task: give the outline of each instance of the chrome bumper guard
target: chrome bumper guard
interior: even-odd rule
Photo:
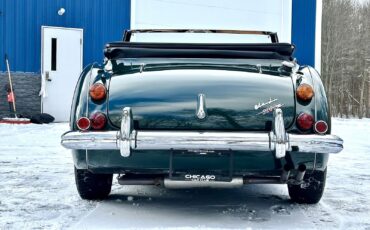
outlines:
[[[290,151],[294,150],[305,153],[339,153],[343,148],[343,140],[337,136],[333,135],[299,135],[286,133],[284,125],[283,114],[281,109],[276,109],[274,112],[273,130],[269,133],[265,132],[208,132],[186,131],[137,131],[133,129],[133,121],[131,108],[127,107],[123,109],[123,114],[120,131],[107,131],[103,132],[93,131],[82,132],[78,131],[71,131],[63,134],[61,143],[65,148],[70,149],[105,150],[120,150],[122,157],[129,157],[132,150],[192,150],[196,151],[221,150],[246,151],[275,151],[276,158],[280,158],[285,157],[286,151]]]

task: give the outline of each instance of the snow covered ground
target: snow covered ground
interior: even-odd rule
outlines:
[[[343,137],[346,146],[342,153],[332,156],[329,163],[326,191],[322,200],[318,205],[297,205],[289,202],[286,186],[280,185],[250,185],[242,189],[224,190],[166,190],[161,188],[138,186],[121,187],[115,183],[110,198],[102,202],[92,202],[81,200],[77,194],[74,183],[72,158],[59,144],[61,134],[68,129],[68,124],[36,125],[0,125],[0,229],[62,229],[70,227],[78,229],[117,228],[178,228],[182,229],[229,228],[265,228],[276,229],[289,228],[370,229],[370,119],[358,120],[333,119],[333,133]]]

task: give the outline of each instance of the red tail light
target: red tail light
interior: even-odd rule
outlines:
[[[94,83],[90,88],[89,93],[92,99],[97,101],[105,99],[106,95],[106,90],[105,86],[101,83]]]
[[[315,123],[315,131],[320,134],[325,134],[328,130],[328,126],[326,122],[321,120]]]
[[[91,125],[92,128],[96,130],[100,130],[104,128],[106,124],[107,120],[105,114],[104,114],[100,112],[95,112],[97,113],[93,113],[90,117]]]
[[[314,119],[312,115],[306,113],[302,113],[298,116],[297,121],[297,126],[298,126],[300,130],[305,131],[309,130],[313,127],[314,121]]]
[[[90,121],[89,119],[85,117],[82,117],[78,119],[76,123],[76,124],[78,128],[78,129],[82,130],[86,130],[90,128]]]
[[[304,83],[300,85],[299,86],[297,89],[297,93],[296,91],[297,98],[303,101],[307,101],[311,100],[314,95],[313,87],[308,84]]]

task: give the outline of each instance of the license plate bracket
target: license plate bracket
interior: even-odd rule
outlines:
[[[197,181],[202,182],[217,181],[230,182],[232,179],[234,168],[234,153],[230,150],[172,150],[171,153],[169,163],[169,177],[171,180],[184,181]],[[196,168],[197,164],[202,166],[207,165],[207,168],[197,167]],[[188,160],[186,168],[184,168],[183,164]],[[191,162],[197,163],[196,164],[191,164]],[[193,167],[189,167],[190,164]]]

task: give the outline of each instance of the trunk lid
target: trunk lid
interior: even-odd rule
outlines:
[[[285,126],[290,126],[294,120],[295,114],[295,101],[293,85],[291,77],[283,76],[278,76],[240,71],[205,69],[182,69],[180,70],[167,70],[125,74],[112,76],[109,89],[108,117],[114,126],[120,127],[122,112],[123,107],[131,107],[133,112],[135,129],[142,130],[214,130],[247,131],[270,131],[273,117],[269,108],[279,106],[283,109]],[[198,119],[197,110],[199,103],[200,94],[204,95],[205,111],[207,115],[205,119]]]

